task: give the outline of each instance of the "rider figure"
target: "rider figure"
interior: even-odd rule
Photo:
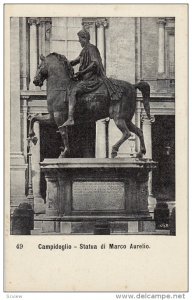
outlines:
[[[80,30],[77,34],[79,38],[79,41],[83,49],[78,57],[74,60],[70,61],[70,64],[73,66],[80,64],[79,68],[79,72],[74,75],[74,78],[80,80],[74,85],[70,91],[69,96],[69,107],[68,118],[66,122],[59,127],[74,125],[74,110],[77,98],[80,94],[92,92],[98,89],[104,82],[107,87],[109,93],[111,97],[116,100],[119,100],[120,95],[118,90],[117,92],[117,87],[114,87],[113,83],[106,77],[105,73],[100,54],[98,48],[90,43],[90,36],[89,32],[85,30]]]

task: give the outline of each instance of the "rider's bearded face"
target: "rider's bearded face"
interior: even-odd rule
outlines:
[[[80,36],[79,37],[79,41],[82,47],[82,48],[86,45],[87,41],[86,39]]]

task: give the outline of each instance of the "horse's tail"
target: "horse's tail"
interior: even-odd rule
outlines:
[[[150,86],[147,82],[143,81],[141,81],[133,86],[136,88],[137,88],[141,91],[143,98],[143,104],[147,115],[150,120],[152,120],[150,112],[150,103],[149,105],[150,99]]]

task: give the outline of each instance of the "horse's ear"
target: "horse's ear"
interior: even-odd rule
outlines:
[[[45,59],[44,55],[42,53],[40,56],[40,60],[44,61]]]

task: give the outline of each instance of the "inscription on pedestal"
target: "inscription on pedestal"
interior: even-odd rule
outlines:
[[[73,210],[101,210],[99,211],[105,210],[109,211],[110,210],[125,210],[125,190],[123,182],[117,182],[107,181],[103,182],[95,181],[88,181],[84,182],[80,181],[75,181],[77,182],[73,182],[72,192],[73,202],[72,204]]]

